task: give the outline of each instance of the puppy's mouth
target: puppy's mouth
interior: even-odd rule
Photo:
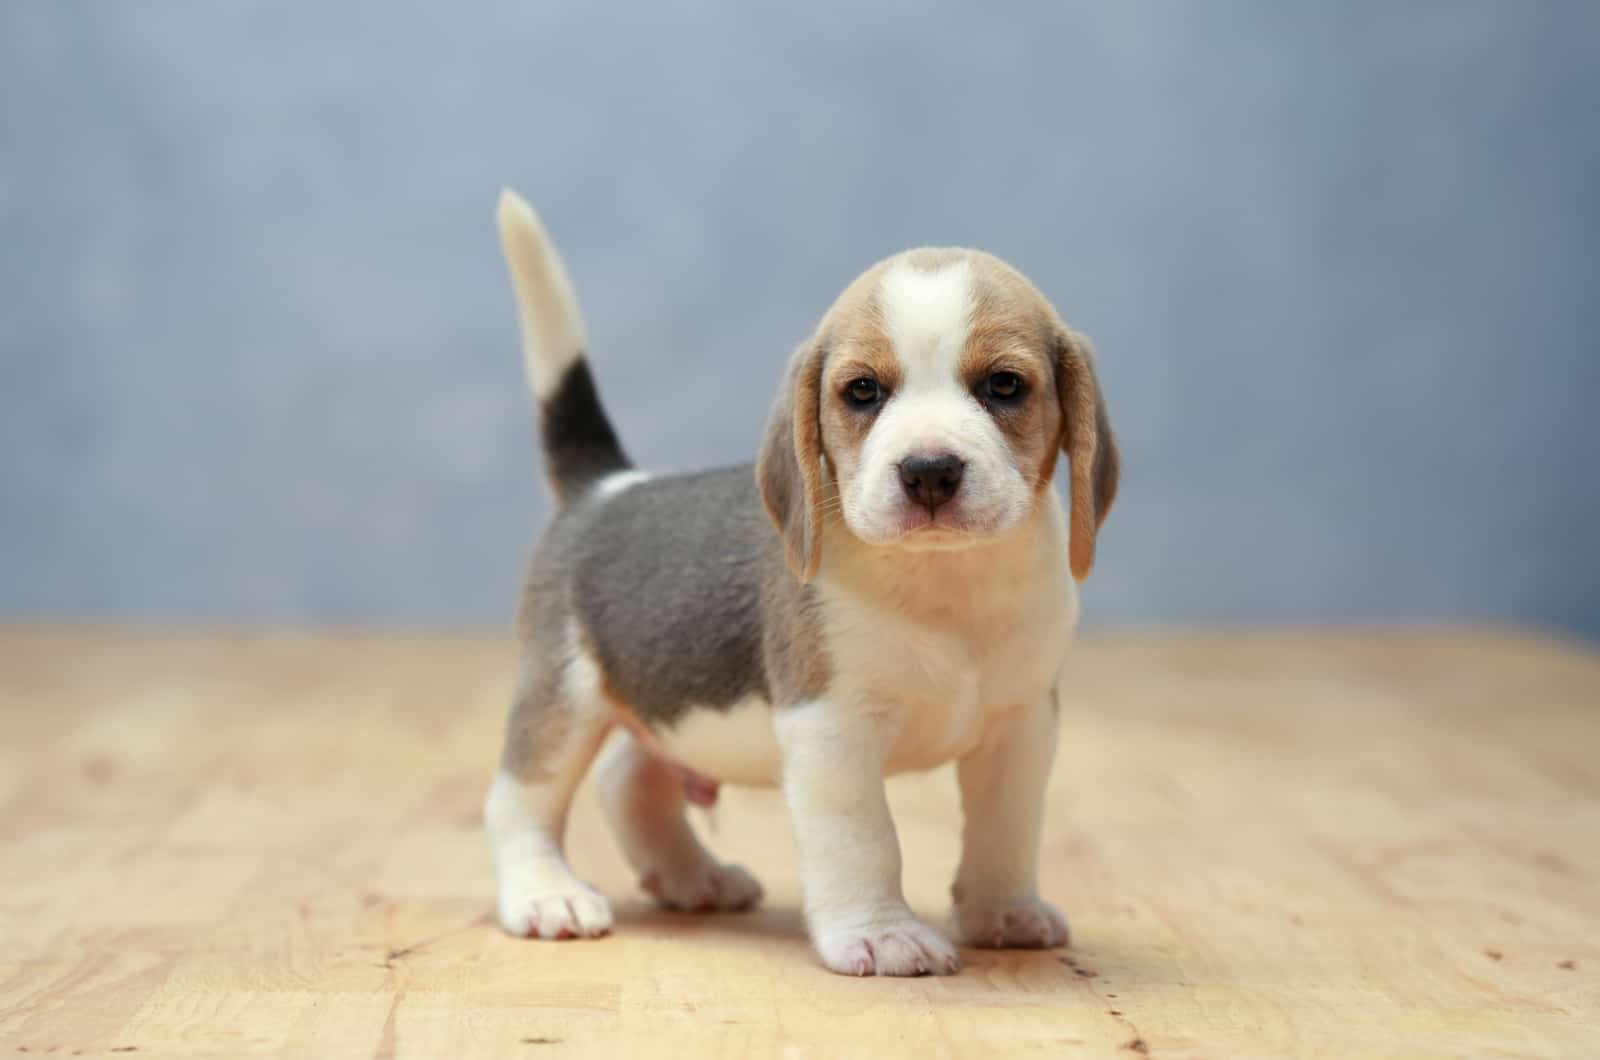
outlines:
[[[1007,505],[977,502],[972,498],[959,495],[931,508],[910,498],[900,499],[881,506],[857,505],[847,502],[843,506],[844,520],[854,535],[869,544],[917,550],[946,550],[963,548],[987,542],[1004,535],[1017,525],[1020,514]]]
[[[958,501],[951,501],[931,511],[925,506],[907,505],[899,511],[892,533],[896,540],[909,544],[958,544],[963,541],[988,536],[995,531],[994,520],[977,516]]]

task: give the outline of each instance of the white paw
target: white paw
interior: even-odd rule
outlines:
[[[640,886],[667,909],[698,912],[746,910],[755,906],[763,897],[763,888],[753,876],[739,865],[723,864],[707,859],[684,869],[674,871],[650,870],[641,877]]]
[[[1049,903],[1037,898],[986,904],[974,901],[956,905],[954,916],[959,937],[968,945],[987,948],[1052,948],[1067,945],[1070,935],[1068,924],[1062,913]]]
[[[606,899],[585,884],[572,880],[562,885],[546,889],[531,889],[523,887],[505,887],[500,890],[498,906],[500,922],[505,931],[515,936],[547,939],[592,938],[608,934],[613,924],[612,912]]]
[[[833,971],[848,975],[908,976],[954,974],[960,967],[960,957],[954,946],[942,933],[918,920],[908,909],[888,916],[877,918],[862,926],[831,926],[822,922],[813,927],[813,941],[824,964]]]

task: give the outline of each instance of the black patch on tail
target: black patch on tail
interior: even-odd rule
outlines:
[[[548,476],[555,492],[562,501],[569,500],[600,477],[632,467],[600,403],[587,358],[581,355],[567,370],[552,395],[540,404],[540,429]]]

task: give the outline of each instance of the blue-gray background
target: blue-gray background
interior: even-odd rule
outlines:
[[[1600,635],[1600,343],[1595,316],[1600,244],[1600,5],[1585,2],[965,4],[757,5],[734,0],[655,4],[132,3],[7,0],[0,26],[0,617],[480,624],[504,621],[527,542],[545,514],[508,293],[491,224],[496,190],[510,182],[537,203],[564,249],[585,303],[601,386],[633,454],[657,468],[747,459],[785,355],[847,279],[876,258],[914,243],[978,244],[1014,261],[1096,342],[1128,473],[1086,596],[1090,617],[1115,622],[1498,619],[1534,621]]]

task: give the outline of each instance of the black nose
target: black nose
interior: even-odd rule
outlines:
[[[907,494],[919,504],[929,509],[930,514],[956,494],[964,471],[964,461],[950,454],[915,456],[905,459],[899,466],[900,477]]]

